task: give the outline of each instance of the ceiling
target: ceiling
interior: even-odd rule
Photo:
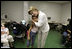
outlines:
[[[49,1],[47,2],[58,3],[63,4],[64,3],[68,3],[72,1]]]

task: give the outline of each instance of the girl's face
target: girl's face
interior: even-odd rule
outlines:
[[[38,20],[38,18],[37,17],[33,17],[33,20],[37,22]]]
[[[38,19],[35,17],[33,17],[33,20]]]
[[[5,26],[3,25],[0,27],[3,29],[5,29]]]

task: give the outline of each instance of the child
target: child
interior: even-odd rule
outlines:
[[[13,42],[14,41],[12,36],[10,34],[9,36],[9,31],[7,27],[6,29],[4,25],[2,25],[1,28],[1,43],[3,43],[3,47],[9,47],[9,41],[12,48],[13,47],[11,42]]]
[[[7,34],[3,34],[6,32],[1,31],[1,43],[3,43],[3,47],[7,48],[5,47],[10,48],[9,45],[7,38]],[[2,47],[1,46],[1,48],[2,48]]]
[[[27,40],[27,47],[29,47],[29,43],[31,39],[31,47],[33,48],[36,35],[36,34],[38,30],[38,26],[37,28],[33,22],[32,23],[32,24],[29,29],[27,33],[28,33]],[[38,21],[36,19],[38,18],[36,17],[32,17],[32,19],[36,21]]]

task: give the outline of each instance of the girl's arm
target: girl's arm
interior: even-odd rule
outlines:
[[[32,27],[31,25],[28,31],[28,40],[30,40],[30,34]]]

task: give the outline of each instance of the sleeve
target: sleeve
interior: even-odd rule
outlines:
[[[45,15],[41,16],[40,17],[38,20],[38,22],[34,22],[37,27],[41,27],[44,23],[44,16]]]
[[[7,28],[6,28],[5,32],[6,30],[6,32],[10,30]]]

